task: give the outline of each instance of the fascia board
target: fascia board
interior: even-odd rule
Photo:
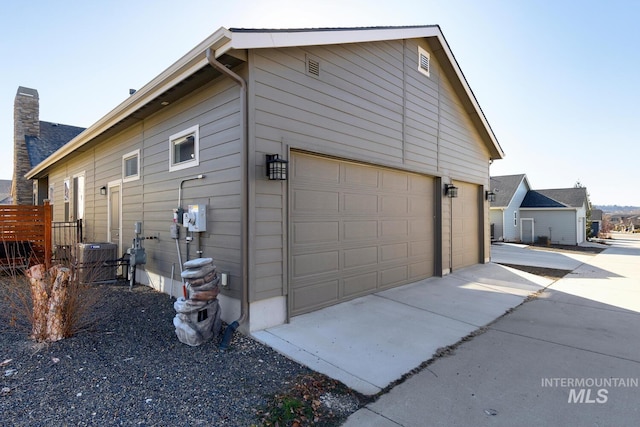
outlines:
[[[372,28],[337,29],[282,30],[248,31],[230,31],[231,39],[225,44],[215,51],[217,57],[232,49],[253,49],[294,47],[337,44],[356,43],[393,40],[408,38],[435,37],[441,35],[440,29],[436,26],[426,26],[422,27]]]
[[[503,158],[504,154],[482,112],[439,27],[434,25],[421,27],[407,27],[311,30],[277,31],[233,31],[222,27],[190,51],[175,63],[132,95],[106,115],[75,138],[55,152],[25,175],[30,180],[56,162],[85,144],[131,114],[162,93],[207,64],[205,52],[210,47],[218,57],[231,50],[353,43],[413,38],[436,38],[455,73],[493,145],[492,158]]]

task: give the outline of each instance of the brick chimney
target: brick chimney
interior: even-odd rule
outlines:
[[[31,181],[23,177],[31,168],[30,160],[25,140],[25,135],[40,137],[39,106],[39,96],[37,90],[19,86],[14,103],[14,167],[11,194],[14,204],[23,205],[33,203],[33,185]]]

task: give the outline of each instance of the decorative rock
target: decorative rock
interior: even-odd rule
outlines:
[[[192,260],[186,261],[183,265],[184,269],[196,269],[202,267],[206,265],[213,264],[213,259],[211,258],[197,258]]]
[[[185,269],[181,274],[182,279],[194,279],[206,277],[207,275],[216,270],[216,266],[210,264],[194,269]]]
[[[219,303],[217,299],[220,279],[212,258],[199,258],[183,263],[184,269],[181,274],[187,286],[189,299],[179,298],[173,305],[177,313],[173,320],[176,334],[180,341],[191,346],[196,346],[212,338],[216,338],[220,333],[222,325]]]

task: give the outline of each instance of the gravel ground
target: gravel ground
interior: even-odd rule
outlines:
[[[96,320],[92,326],[70,338],[46,345],[29,340],[27,330],[9,326],[7,298],[0,298],[0,311],[4,314],[0,328],[0,426],[84,426],[131,425],[154,426],[248,426],[261,424],[256,414],[273,396],[290,388],[300,378],[314,373],[310,370],[288,359],[269,348],[236,332],[229,351],[221,352],[213,340],[193,348],[178,341],[172,322],[175,313],[172,298],[144,286],[137,286],[131,291],[124,285],[98,286],[105,293],[95,310]],[[357,402],[341,414],[343,419],[358,408]],[[5,279],[0,287],[16,286]],[[339,425],[321,422],[312,425]]]

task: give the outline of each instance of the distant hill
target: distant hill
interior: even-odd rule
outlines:
[[[597,209],[601,209],[604,213],[631,214],[636,214],[636,213],[640,214],[640,207],[634,206],[630,206],[608,205],[594,205],[593,208]]]

